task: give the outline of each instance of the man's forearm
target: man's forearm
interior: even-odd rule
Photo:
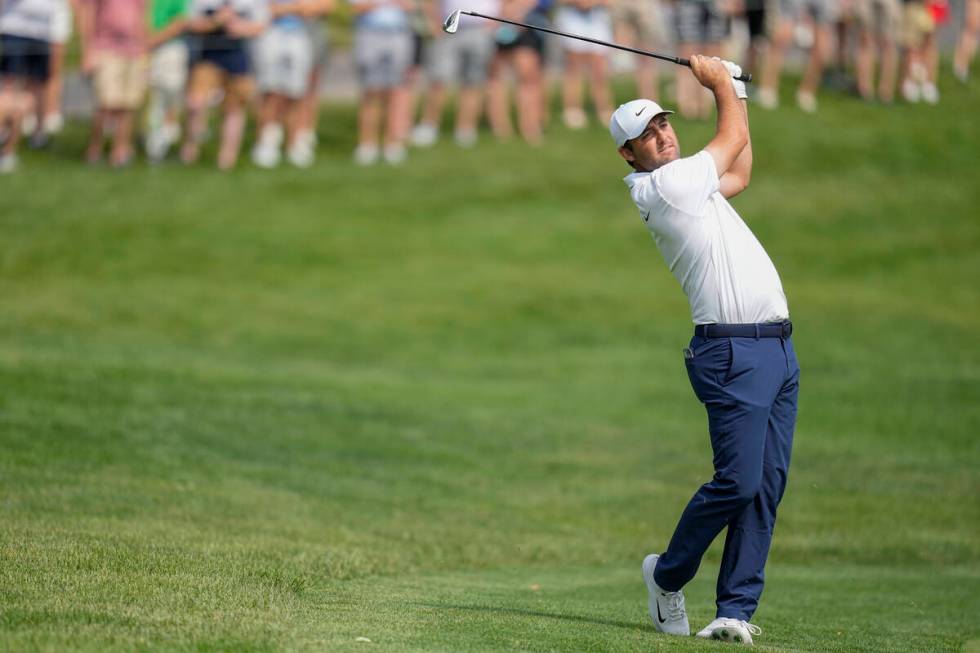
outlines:
[[[726,83],[717,84],[712,90],[715,98],[718,114],[716,135],[705,149],[710,153],[715,161],[719,177],[727,173],[749,142],[746,110],[737,96],[730,82],[726,80]]]

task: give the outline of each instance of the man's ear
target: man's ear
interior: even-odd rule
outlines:
[[[619,154],[631,165],[635,162],[635,156],[631,149],[625,145],[619,147],[618,150]]]

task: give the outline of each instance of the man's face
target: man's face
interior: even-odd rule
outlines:
[[[638,136],[626,142],[618,151],[625,160],[631,163],[636,170],[642,172],[650,172],[680,157],[679,144],[675,133],[667,118],[667,114],[660,114],[651,119],[642,133]]]

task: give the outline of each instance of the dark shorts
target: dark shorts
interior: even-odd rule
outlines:
[[[758,38],[765,38],[766,34],[765,30],[766,26],[766,12],[764,7],[746,9],[745,14],[747,22],[750,39],[754,40]]]
[[[49,78],[50,44],[43,40],[3,34],[0,38],[0,76],[27,79],[43,82]]]
[[[521,47],[530,48],[537,52],[539,56],[543,56],[544,50],[544,39],[542,34],[538,31],[509,25],[505,25],[495,32],[495,40],[498,51],[511,51]],[[534,11],[527,15],[522,22],[535,26],[548,27],[548,19],[544,14]]]
[[[206,62],[212,64],[228,74],[236,76],[243,76],[250,75],[252,71],[252,63],[246,45],[242,40],[212,35],[189,39],[190,55],[189,61],[191,68],[195,63]]]

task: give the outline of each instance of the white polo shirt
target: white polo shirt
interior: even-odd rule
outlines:
[[[767,322],[788,319],[789,312],[779,276],[771,260],[751,231],[719,191],[719,179],[714,161],[708,152],[702,151],[693,156],[676,160],[651,172],[633,173],[624,178],[632,197],[668,266],[688,297],[694,324],[729,323],[734,324]]]

